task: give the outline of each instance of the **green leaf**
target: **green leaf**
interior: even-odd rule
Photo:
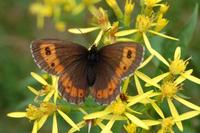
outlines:
[[[163,44],[163,48],[162,49],[164,57],[171,58],[174,54],[174,52],[177,46],[180,46],[181,48],[182,54],[182,58],[186,57],[188,54],[188,46],[192,39],[194,31],[195,32],[198,20],[198,5],[197,3],[192,14],[190,18],[185,18],[187,21],[188,19],[188,21],[184,27],[183,25],[182,31],[181,29],[180,33],[177,38],[181,41],[176,42],[168,40],[167,40],[165,44]]]
[[[179,37],[180,41],[180,44],[185,47],[187,47],[190,42],[192,39],[193,34],[196,28],[198,20],[198,7],[199,7],[197,3],[195,7],[195,8],[191,17],[189,20],[189,21],[184,27]]]

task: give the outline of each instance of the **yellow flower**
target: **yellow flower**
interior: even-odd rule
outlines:
[[[164,18],[159,18],[157,21],[155,29],[155,31],[159,32],[160,31],[165,27],[166,27],[167,23],[168,25],[168,20]]]
[[[102,119],[90,119],[88,120],[83,120],[78,123],[77,124],[77,125],[79,128],[80,129],[87,125],[88,127],[88,133],[90,133],[91,126],[96,126],[96,125],[100,127],[102,129],[106,128],[104,127],[106,126],[102,123]],[[69,133],[73,133],[77,131],[76,128],[72,127],[68,132]],[[79,108],[79,109],[84,115],[88,115],[88,114],[83,108]]]
[[[114,22],[109,30],[106,32],[105,33],[103,40],[103,42],[105,45],[110,44],[112,44],[116,42],[116,38],[115,33],[118,31],[119,27],[119,22],[117,21],[118,22]]]
[[[169,9],[169,5],[165,4],[162,4],[160,7],[160,12],[161,14],[165,14],[168,10]]]
[[[95,44],[97,46],[102,37],[105,32],[111,28],[111,25],[107,15],[106,11],[101,8],[98,9],[100,10],[95,10],[93,14],[95,21],[97,25],[96,27],[84,28],[76,28],[68,29],[69,32],[76,34],[83,34],[91,32],[98,30],[100,30],[100,31],[97,36],[93,44]]]
[[[78,14],[84,10],[86,8],[88,8],[91,13],[94,11],[95,6],[93,6],[97,3],[101,1],[99,0],[83,0],[78,4],[76,6],[72,11],[72,13],[76,15],[77,14]]]
[[[107,106],[105,110],[89,114],[84,117],[85,120],[91,119],[95,119],[99,118],[100,119],[104,119],[109,116],[110,116],[109,121],[105,127],[102,131],[102,133],[106,133],[110,131],[113,125],[118,119],[120,120],[122,118],[130,120],[130,121],[136,125],[145,129],[149,129],[149,127],[141,120],[135,116],[130,113],[134,113],[141,114],[141,113],[135,111],[130,108],[132,106],[136,104],[142,100],[152,94],[152,90],[141,95],[135,96],[137,97],[132,97],[127,100],[127,103],[122,101],[119,97],[118,97],[116,101],[114,101],[111,105]]]
[[[138,15],[136,19],[136,29],[138,29],[138,31],[142,33],[147,31],[152,25],[151,19],[147,16],[142,15]]]
[[[168,73],[164,75],[165,76],[161,75],[153,79],[150,79],[148,76],[144,75],[141,74],[137,72],[136,75],[137,76],[141,79],[145,81],[148,84],[154,86],[160,90],[160,95],[158,92],[157,95],[158,97],[159,95],[163,98],[166,98],[167,100],[168,105],[171,113],[174,118],[178,118],[179,116],[179,114],[173,102],[173,100],[176,100],[189,108],[194,109],[192,110],[200,111],[200,107],[190,102],[185,100],[179,96],[177,94],[180,89],[180,85],[184,80],[183,81],[181,77],[178,78],[174,81],[170,79],[166,80],[163,80],[163,81],[160,85],[156,84],[166,77],[166,76],[170,74]],[[175,123],[182,132],[183,128],[183,127],[181,122],[179,121]]]
[[[58,97],[58,87],[57,89],[58,85],[57,83],[58,81],[58,77],[54,76],[50,77],[52,78],[52,84],[49,84],[44,78],[37,74],[33,72],[31,72],[32,77],[36,79],[37,81],[43,85],[43,89],[38,91],[39,90],[37,90],[30,86],[28,86],[28,89],[36,95],[36,99],[38,96],[42,96],[46,95],[43,100],[44,101],[49,101],[53,95],[54,97],[54,101],[55,103]]]
[[[66,24],[64,22],[60,21],[55,23],[55,27],[58,31],[63,32],[66,30]]]
[[[136,133],[137,126],[135,124],[131,123],[132,124],[128,124],[125,126],[124,124],[124,129],[125,129],[127,133]]]
[[[129,25],[130,27],[131,20],[131,16],[133,12],[135,4],[135,3],[131,1],[133,0],[126,0],[125,6],[124,9],[124,25],[128,27]]]
[[[64,9],[66,12],[70,12],[74,10],[75,9],[77,5],[76,6],[76,1],[72,0],[66,0],[68,1],[64,1]]]
[[[147,16],[143,15],[138,15],[136,21],[136,27],[135,29],[131,29],[117,32],[115,35],[118,37],[126,36],[129,35],[133,34],[138,33],[139,37],[141,36],[144,41],[144,42],[146,46],[146,47],[151,54],[156,57],[165,64],[168,65],[170,65],[166,61],[157,51],[153,49],[150,43],[146,33],[148,32],[155,35],[169,39],[178,41],[179,40],[173,37],[168,36],[164,34],[157,32],[153,30],[151,30],[151,28],[156,26],[156,24],[152,22],[151,18]],[[162,26],[166,24],[162,23],[160,26],[159,24],[157,28],[165,28]]]
[[[34,3],[32,4],[31,4],[30,8],[30,12],[36,15],[37,17],[37,26],[40,28],[42,28],[44,24],[44,17],[51,17],[53,13],[53,10],[51,6],[42,4],[40,3]]]
[[[185,60],[185,61],[179,58],[181,58],[181,48],[179,47],[177,47],[174,54],[174,60],[170,62],[169,70],[171,74],[176,75],[184,73],[188,63],[188,60]]]
[[[163,0],[144,0],[144,4],[149,8],[151,8],[157,6],[158,3],[162,1]]]
[[[165,63],[169,68],[169,72],[164,73],[159,76],[154,78],[153,80],[157,83],[168,76],[172,75],[172,78],[178,75],[179,76],[176,80],[176,83],[179,84],[183,82],[183,81],[187,79],[195,83],[200,84],[200,79],[192,75],[193,70],[192,69],[186,70],[186,68],[188,64],[188,59],[184,61],[185,60],[181,59],[181,48],[179,47],[177,47],[174,54],[174,59],[169,62],[167,62],[163,57],[162,61],[167,63]]]
[[[199,111],[191,111],[184,113],[180,115],[177,117],[171,117],[163,118],[159,120],[155,121],[156,120],[144,120],[145,123],[150,126],[161,125],[161,127],[158,131],[157,133],[174,133],[175,131],[173,129],[174,125],[179,122],[190,119],[194,117],[199,115],[200,113]]]
[[[42,102],[39,107],[37,107],[33,105],[29,104],[30,105],[26,108],[26,112],[16,112],[8,113],[7,116],[10,117],[17,118],[21,118],[25,117],[29,119],[29,120],[33,120],[34,122],[33,126],[32,133],[37,133],[37,132],[44,124],[47,120],[47,118],[51,115],[53,115],[53,122],[52,129],[52,133],[58,133],[57,120],[56,112],[58,112],[63,119],[70,125],[74,128],[74,129],[79,130],[78,126],[63,112],[57,107],[55,103],[46,102]]]
[[[123,18],[123,14],[116,0],[106,0],[107,4],[111,7],[115,14],[118,18],[119,20]]]

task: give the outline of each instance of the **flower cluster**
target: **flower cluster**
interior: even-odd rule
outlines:
[[[34,122],[32,133],[36,133],[44,124],[48,117],[53,116],[53,120],[52,133],[58,133],[57,116],[58,113],[71,127],[67,132],[71,133],[79,131],[84,127],[87,126],[89,133],[92,128],[97,126],[101,131],[101,133],[110,133],[114,132],[113,126],[116,124],[120,124],[121,128],[119,132],[136,133],[139,131],[148,130],[148,132],[169,133],[173,133],[175,125],[182,133],[184,129],[182,122],[185,120],[190,119],[200,114],[200,106],[194,104],[189,101],[185,97],[181,92],[184,88],[185,81],[187,80],[200,85],[200,79],[192,75],[193,69],[187,69],[187,66],[191,58],[185,60],[181,58],[181,47],[174,48],[174,58],[169,60],[165,59],[162,54],[155,50],[151,44],[150,39],[152,37],[157,36],[174,41],[179,41],[179,39],[167,35],[162,32],[169,22],[165,17],[170,5],[160,0],[140,0],[140,5],[138,5],[132,0],[120,1],[121,5],[120,6],[117,0],[105,0],[105,2],[98,0],[83,0],[79,1],[73,0],[40,0],[35,3],[31,4],[30,8],[31,12],[37,16],[38,26],[41,28],[44,24],[44,17],[52,17],[55,22],[55,25],[59,31],[65,31],[66,22],[62,21],[62,18],[65,14],[76,15],[83,12],[86,7],[92,18],[88,23],[92,23],[92,27],[78,28],[71,28],[66,31],[75,34],[84,34],[94,32],[98,32],[93,44],[97,46],[100,42],[104,45],[108,45],[117,42],[136,42],[144,46],[147,50],[144,61],[132,76],[126,78],[121,86],[122,90],[115,100],[109,105],[105,106],[96,104],[89,101],[82,105],[75,105],[67,104],[66,108],[65,103],[59,102],[63,100],[58,94],[57,86],[58,78],[59,77],[51,76],[52,83],[50,85],[46,79],[35,73],[30,73],[37,81],[43,85],[40,90],[33,88],[35,87],[28,86],[29,90],[36,95],[34,102],[34,104],[29,104],[25,112],[17,112],[9,113],[8,116],[18,118],[25,117]],[[162,63],[167,69],[163,70],[159,73],[155,73],[153,78],[143,71],[154,58]],[[77,112],[81,118],[77,124],[67,115],[67,114],[73,111]],[[105,3],[113,14],[112,18],[106,9],[102,7],[98,7],[96,3]],[[134,17],[133,13],[136,6],[141,7],[141,12]],[[178,106],[180,103],[189,109],[187,111],[179,110]],[[135,89],[137,94],[132,95]]]

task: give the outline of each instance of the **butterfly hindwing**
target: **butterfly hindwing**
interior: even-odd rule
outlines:
[[[68,66],[69,68],[71,64],[83,58],[82,55],[86,55],[87,53],[87,49],[82,46],[75,44],[71,42],[67,42],[62,40],[52,39],[44,39],[46,40],[42,40],[34,41],[31,45],[31,51],[34,59],[37,65],[43,70],[51,74],[58,75],[67,70]]]
[[[143,47],[139,44],[134,43],[130,42],[121,42],[114,44],[103,47],[99,52],[100,60],[98,64],[97,63],[96,72],[97,70],[96,80],[93,87],[92,94],[96,101],[103,104],[108,103],[115,99],[118,94],[119,94],[120,90],[120,83],[121,79],[133,73],[136,68],[138,67],[142,60],[144,51]]]
[[[49,74],[58,75],[59,77],[58,86],[60,94],[67,100],[70,102],[75,103],[79,103],[83,101],[88,94],[88,87],[86,79],[87,73],[86,74],[87,69],[86,65],[87,59],[87,50],[85,47],[69,42],[67,42],[62,40],[48,39],[44,39],[46,40],[42,40],[34,41],[31,45],[31,49],[33,57],[37,65],[43,70],[49,73]]]
[[[83,60],[75,63],[71,66],[72,68],[67,72],[62,74],[59,79],[58,84],[59,91],[63,98],[64,98],[71,103],[75,103],[78,104],[84,101],[85,97],[88,96],[89,88],[87,81],[87,62]]]

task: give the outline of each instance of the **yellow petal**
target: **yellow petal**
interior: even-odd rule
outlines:
[[[57,122],[56,113],[54,113],[53,116],[53,120],[52,133],[58,133],[58,129]]]
[[[143,114],[137,111],[135,111],[129,107],[126,107],[127,112],[131,113],[136,114],[142,115]],[[145,100],[146,100],[146,99],[145,98]],[[141,101],[140,100],[140,102],[141,102]]]
[[[34,121],[32,132],[33,133],[37,133],[38,129],[37,130],[37,125],[38,125],[37,121],[38,120]]]
[[[84,110],[84,109],[80,107],[79,110],[85,115],[89,114]]]
[[[58,90],[56,88],[54,95],[54,103],[56,103],[58,98]]]
[[[179,39],[166,35],[158,32],[156,32],[152,30],[149,30],[147,31],[151,33],[162,37],[165,38],[177,41],[179,41]]]
[[[170,110],[171,113],[174,119],[178,118],[179,116],[179,115],[174,105],[171,100],[172,99],[167,98],[169,99],[167,99]],[[183,126],[181,122],[180,120],[180,122],[176,122],[176,124],[180,131],[183,131]]]
[[[107,116],[102,116],[101,119],[105,120],[109,120],[114,116],[112,115],[105,115]],[[118,116],[116,116],[116,120],[125,120],[125,117],[124,117],[120,115]]]
[[[58,109],[57,112],[58,110],[58,112],[66,122],[74,128],[79,131],[80,130],[78,126],[64,113],[62,111]]]
[[[200,79],[194,76],[190,75],[186,77],[187,79],[195,83],[200,84]]]
[[[43,101],[46,102],[50,100],[53,95],[55,91],[56,90],[51,90],[44,99]]]
[[[154,55],[150,55],[145,61],[142,61],[144,62],[140,65],[138,69],[140,69],[147,65],[152,59],[153,59]]]
[[[90,28],[72,28],[67,30],[70,32],[76,34],[83,34],[87,33],[100,29],[100,27],[92,27]]]
[[[34,78],[40,83],[44,85],[48,85],[47,81],[45,80],[39,75],[33,72],[31,72],[31,76]]]
[[[49,115],[45,115],[42,117],[41,118],[37,123],[38,123],[37,129],[39,130],[44,124],[47,120],[48,116]]]
[[[80,128],[84,127],[86,124],[86,122],[84,121],[82,121],[80,122],[76,125]],[[69,133],[73,133],[77,131],[76,129],[72,127],[68,132]]]
[[[79,3],[81,4],[78,4],[75,6],[76,8],[72,10],[72,14],[75,15],[79,14],[79,13],[85,9],[85,5],[83,3]]]
[[[134,78],[136,86],[137,91],[139,95],[144,93],[144,92],[138,78],[136,78],[138,77],[134,75]]]
[[[36,95],[39,95],[39,91],[38,91],[34,88],[30,86],[28,86],[28,89],[33,93]]]
[[[174,100],[175,99],[184,105],[190,108],[195,110],[200,111],[200,107],[190,102],[185,100],[180,97],[176,96],[174,96]]]
[[[150,101],[152,106],[159,115],[160,117],[164,119],[165,118],[163,113],[159,106],[154,102],[151,100]]]
[[[118,38],[117,37],[116,42],[135,42],[137,41],[129,38]]]
[[[169,72],[162,74],[152,79],[155,83],[158,83],[170,74]],[[145,84],[145,88],[146,87],[152,86],[149,84]]]
[[[99,120],[97,120],[96,123],[101,129],[104,129],[105,127],[105,125]],[[110,133],[112,133],[112,131],[107,132]]]
[[[137,76],[144,81],[149,84],[154,86],[158,88],[160,88],[160,86],[155,82],[153,81],[155,80],[153,80],[143,73],[139,72],[140,71],[135,71],[135,75]]]
[[[113,125],[116,119],[115,120],[115,116],[113,116],[104,128],[101,132],[102,133],[109,133],[111,128],[112,128]]]
[[[97,36],[93,44],[95,44],[97,47],[103,35],[104,31],[102,29]]]
[[[161,123],[161,121],[151,120],[143,120],[143,121],[147,126],[151,126],[160,125]]]
[[[10,117],[17,118],[21,118],[26,117],[26,112],[11,112],[13,113],[8,113],[7,116]]]
[[[182,73],[180,77],[179,77],[174,81],[176,84],[177,85],[181,83],[187,79],[185,78],[192,74],[192,71],[194,70],[190,69],[190,70],[186,71],[183,73]]]
[[[128,101],[129,103],[126,105],[129,107],[139,102],[143,99],[149,96],[153,91],[149,91],[147,92],[132,98],[129,98]]]
[[[191,112],[187,112],[185,113],[180,115],[178,118],[174,119],[174,121],[179,122],[177,121],[182,121],[193,118],[194,117],[200,114],[200,111],[189,111]]]
[[[84,119],[91,119],[100,118],[106,115],[111,113],[111,111],[105,110],[103,111],[97,112],[89,114],[85,116],[84,115]]]
[[[125,79],[122,89],[122,93],[126,93],[127,91],[130,79],[130,77],[126,78],[128,79]]]
[[[180,59],[181,55],[181,48],[179,47],[177,47],[175,51],[174,58],[174,60],[179,59]]]
[[[128,30],[120,31],[115,34],[115,36],[119,36],[117,37],[121,36],[124,36],[136,33],[137,31],[138,33],[138,29],[131,29],[133,30]]]
[[[125,117],[126,115],[131,121],[133,123],[136,125],[145,129],[149,129],[149,127],[142,121],[136,117],[128,113],[125,113]]]
[[[143,33],[143,38],[146,46],[149,51],[152,55],[154,55],[161,61],[166,65],[169,66],[169,63],[161,56],[163,55],[161,55],[151,47],[151,45],[145,33]]]

